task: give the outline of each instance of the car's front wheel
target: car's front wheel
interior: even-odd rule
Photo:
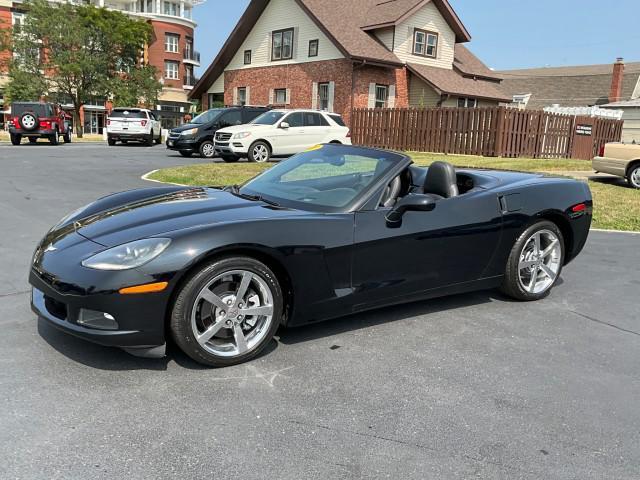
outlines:
[[[215,149],[214,145],[212,141],[207,140],[203,142],[202,143],[200,147],[200,155],[204,158],[211,159],[215,157]]]
[[[513,247],[507,263],[502,289],[505,294],[518,300],[527,301],[535,301],[546,297],[557,282],[560,276],[564,262],[565,254],[565,248],[563,235],[557,225],[548,221],[541,221],[532,225],[518,238]]]
[[[631,186],[637,189],[640,189],[640,165],[636,165],[630,169],[628,176],[628,181]]]
[[[67,130],[63,136],[63,139],[64,143],[71,143],[72,141],[72,134],[70,130]]]
[[[257,356],[271,341],[279,325],[283,309],[282,291],[275,275],[266,265],[250,257],[231,257],[215,261],[204,266],[190,277],[178,293],[171,312],[170,327],[177,345],[195,361],[212,367],[223,367],[245,362]]]
[[[249,152],[249,161],[254,162],[263,163],[269,161],[271,157],[271,150],[269,146],[266,142],[258,141],[251,145]]]

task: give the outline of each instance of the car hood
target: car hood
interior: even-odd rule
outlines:
[[[212,188],[192,188],[158,196],[148,197],[113,207],[73,222],[76,232],[86,238],[107,247],[111,247],[151,236],[157,236],[185,229],[218,224],[274,218],[304,213],[299,211],[274,207],[262,202],[244,199],[225,191]]]
[[[220,133],[231,133],[248,132],[252,132],[267,129],[274,126],[272,125],[250,124],[245,124],[243,125],[239,125],[227,127],[218,131]]]
[[[172,132],[178,133],[195,128],[199,128],[203,126],[203,124],[197,124],[187,123],[189,124],[184,124],[178,127],[173,128],[171,131]]]

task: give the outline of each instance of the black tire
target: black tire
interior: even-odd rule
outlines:
[[[10,134],[10,138],[12,145],[17,146],[21,144],[22,136],[18,134]]]
[[[223,161],[227,163],[235,163],[239,161],[239,157],[233,156],[222,156]]]
[[[107,142],[109,146],[115,146],[116,144],[116,140],[110,136],[107,137]]]
[[[146,139],[145,145],[150,146],[150,147],[154,145],[154,133],[152,130],[150,134]]]
[[[262,141],[256,141],[251,145],[249,149],[248,158],[250,162],[264,163],[268,162],[271,158],[272,152],[270,146],[266,142]]]
[[[22,128],[26,131],[32,131],[37,129],[39,124],[39,118],[36,113],[30,112],[24,112],[19,119],[19,123]]]
[[[63,135],[63,139],[64,143],[68,143],[67,144],[72,142],[72,135],[70,130],[67,130],[65,134]]]
[[[501,291],[508,296],[521,301],[535,301],[540,300],[548,296],[560,277],[564,263],[565,255],[565,245],[562,233],[555,223],[548,221],[538,221],[529,227],[519,236],[512,249],[506,266],[504,279],[501,287]],[[520,272],[527,269],[520,269],[520,265],[521,261],[530,260],[526,255],[525,249],[530,241],[539,232],[550,232],[557,238],[560,252],[557,259],[557,271],[555,279],[542,291],[538,292],[533,292],[526,290],[520,277]],[[541,245],[541,249],[545,250],[548,245]],[[542,274],[550,279],[549,275]]]
[[[180,155],[186,158],[188,158],[192,157],[193,153],[191,152],[183,151],[179,151]]]
[[[57,129],[56,132],[49,138],[51,145],[53,145],[55,146],[59,144],[59,135]]]
[[[273,272],[264,264],[250,257],[228,257],[211,262],[192,274],[178,292],[172,308],[170,320],[170,330],[177,345],[190,357],[197,362],[211,367],[224,367],[243,363],[257,356],[269,343],[273,338],[279,326],[283,309],[283,298],[279,283]],[[228,357],[217,355],[206,349],[198,343],[191,324],[191,313],[198,299],[199,293],[204,289],[217,277],[225,273],[239,270],[247,271],[260,278],[267,285],[271,292],[273,300],[273,311],[270,325],[264,325],[267,330],[261,341],[253,346],[245,354]]]
[[[199,151],[201,157],[204,158],[210,159],[215,158],[216,155],[214,146],[213,142],[209,140],[204,140],[200,146]]]
[[[28,137],[28,140],[30,144],[33,144],[37,143],[38,138],[36,137]]]
[[[627,178],[627,180],[630,186],[636,189],[640,189],[640,165],[634,165],[629,171]]]

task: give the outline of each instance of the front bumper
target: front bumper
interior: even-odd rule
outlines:
[[[101,345],[133,349],[147,349],[165,344],[164,321],[169,294],[164,292],[155,294],[135,295],[122,295],[111,289],[102,291],[94,286],[83,287],[61,281],[51,274],[32,269],[29,278],[32,289],[31,308],[39,316],[58,329],[75,336]],[[81,309],[107,313],[113,317],[117,323],[117,330],[103,330],[84,326],[79,323]]]
[[[175,138],[169,137],[166,143],[167,149],[175,151],[183,151],[193,153],[199,151],[199,143],[194,139],[186,139],[179,137]]]
[[[216,141],[214,144],[214,147],[217,153],[221,155],[243,157],[247,156],[249,148],[247,144],[246,146],[242,141],[235,140],[231,140],[228,142],[220,142]]]

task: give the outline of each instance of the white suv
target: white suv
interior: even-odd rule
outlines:
[[[239,158],[248,157],[251,162],[267,162],[273,157],[289,156],[303,151],[317,144],[330,143],[337,143],[351,145],[350,132],[340,115],[312,110],[273,110],[264,113],[248,124],[228,127],[217,131],[215,137],[215,150],[227,162],[236,162]]]
[[[114,146],[118,140],[125,144],[129,141],[140,141],[145,143],[150,146],[161,143],[162,129],[160,121],[152,111],[146,109],[134,108],[116,108],[110,114],[107,120],[107,139],[110,146]]]

